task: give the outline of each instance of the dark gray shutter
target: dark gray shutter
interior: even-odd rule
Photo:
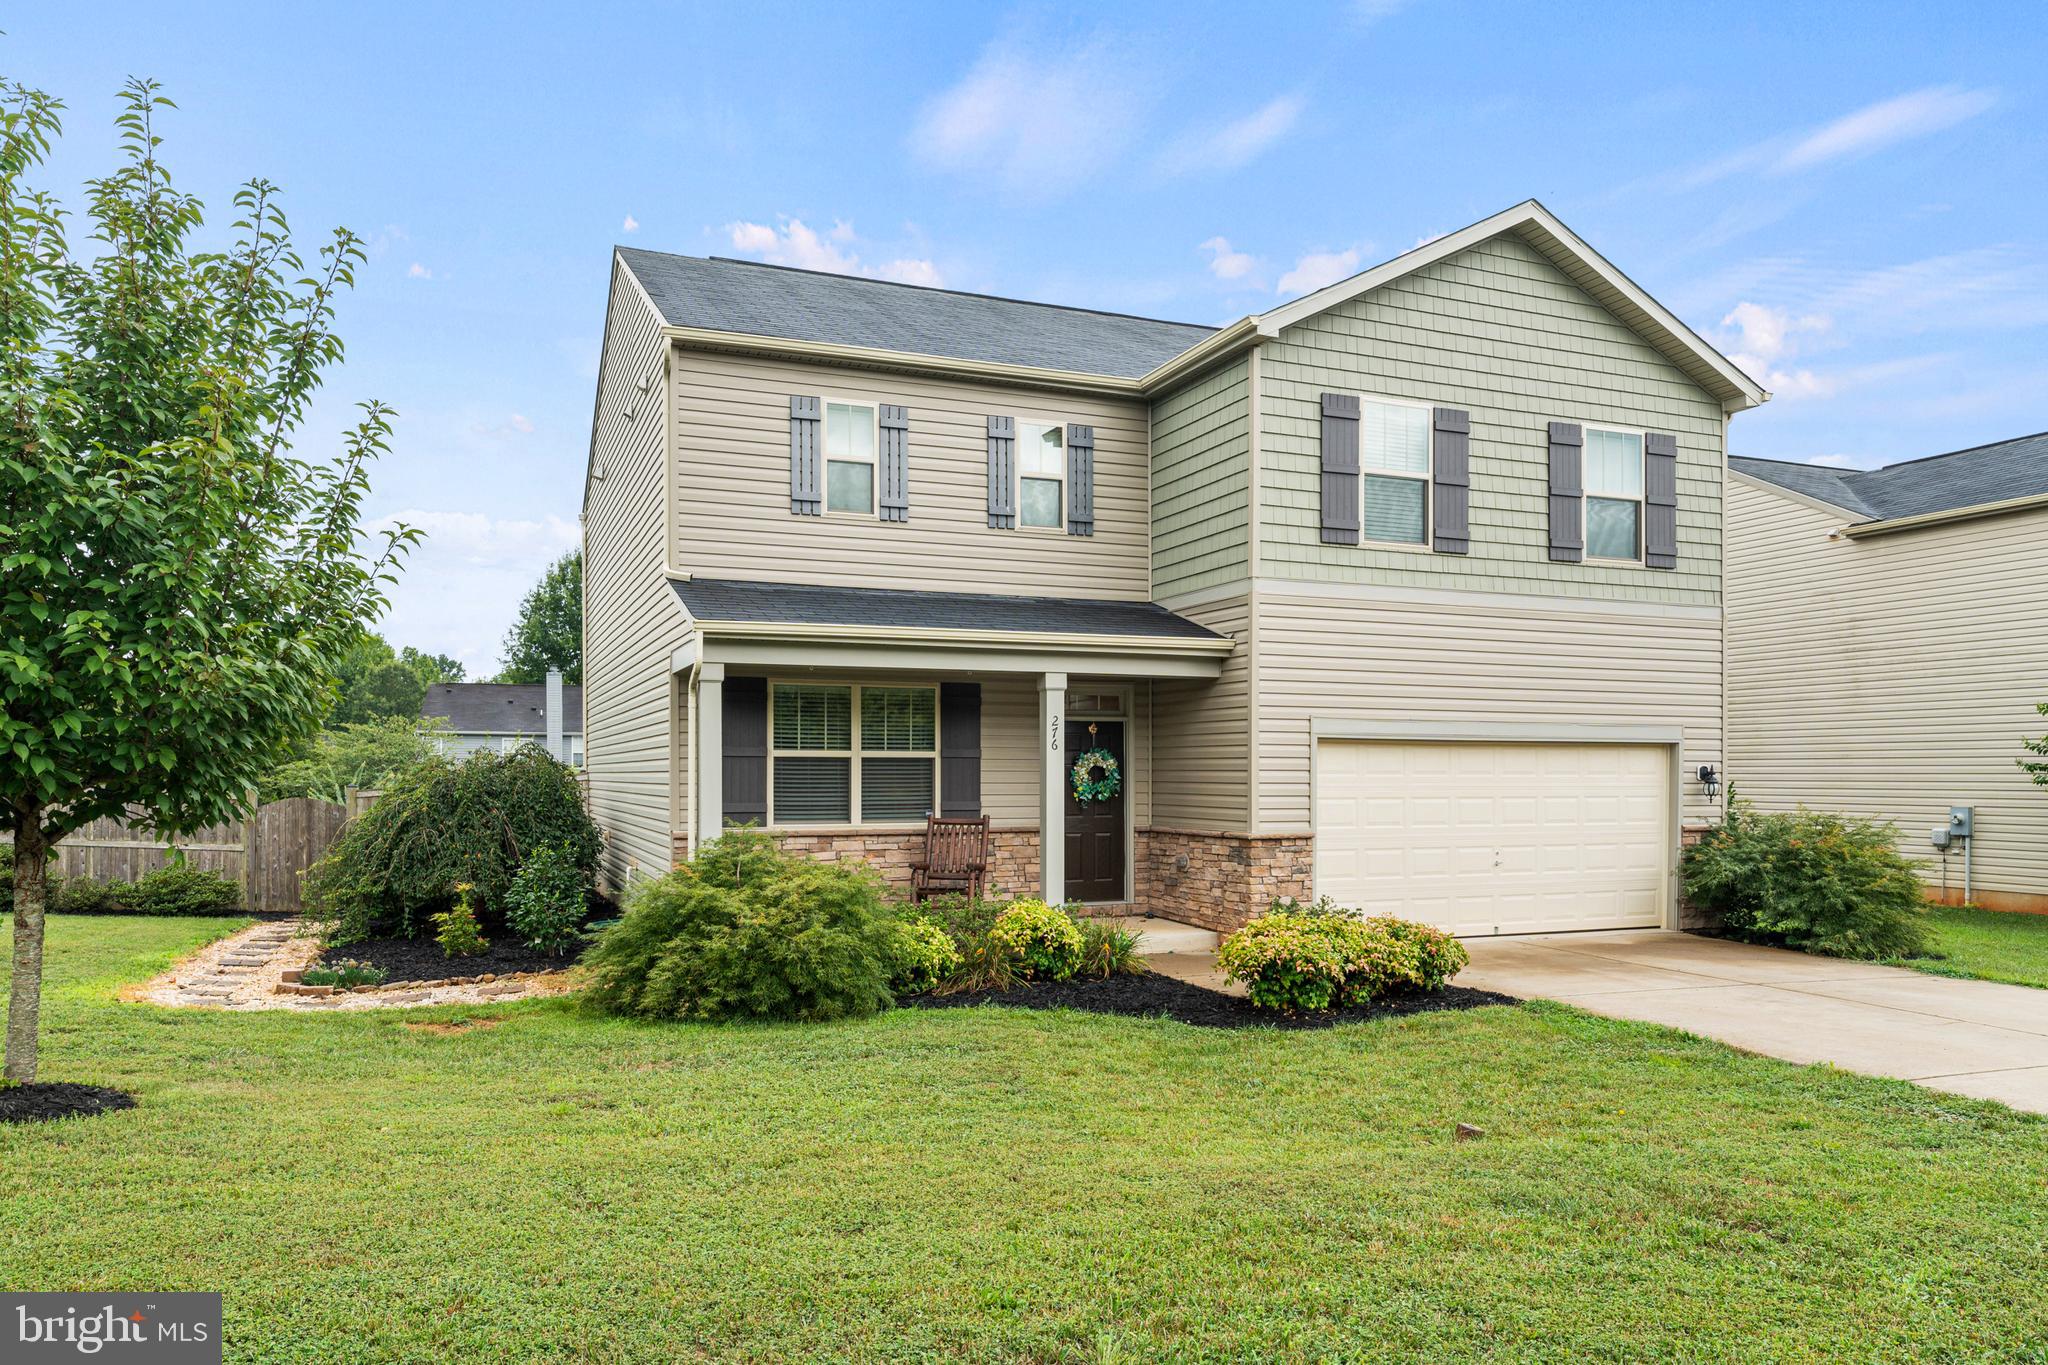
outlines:
[[[988,472],[988,525],[993,528],[1012,530],[1015,526],[1015,481],[1014,474],[1015,418],[1006,416],[988,416],[987,462]]]
[[[1469,501],[1470,469],[1469,446],[1470,419],[1466,411],[1439,407],[1433,410],[1433,481],[1432,496],[1433,518],[1433,548],[1437,553],[1464,554],[1469,553]]]
[[[1067,530],[1069,535],[1092,536],[1094,523],[1093,504],[1094,435],[1092,426],[1069,424],[1066,429],[1068,487],[1067,492],[1068,513]]]
[[[979,683],[942,683],[940,689],[940,796],[942,816],[971,818],[981,814],[981,723],[982,689]]]
[[[790,401],[791,514],[816,516],[822,514],[821,485],[821,402],[815,395],[791,395]]]
[[[1359,544],[1360,399],[1354,395],[1323,393],[1321,397],[1321,539],[1324,544]]]
[[[1583,430],[1577,423],[1551,422],[1549,426],[1549,559],[1558,562],[1582,562],[1584,556],[1582,459],[1583,453]]]
[[[767,824],[768,715],[766,678],[728,678],[722,684],[723,699],[722,716],[723,751],[722,764],[723,819],[726,824]]]
[[[908,520],[907,452],[908,408],[883,404],[879,410],[880,442],[880,516],[883,521],[904,522]]]
[[[1650,433],[1645,436],[1645,565],[1654,569],[1674,569],[1677,565],[1677,447],[1674,435]]]

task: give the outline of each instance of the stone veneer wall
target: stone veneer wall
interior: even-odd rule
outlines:
[[[1285,896],[1307,898],[1313,878],[1313,838],[1306,834],[1255,836],[1208,831],[1157,828],[1139,831],[1137,892],[1139,905],[1147,912],[1227,933],[1265,910],[1274,899]]]
[[[1682,885],[1679,890],[1679,928],[1686,931],[1703,930],[1711,931],[1720,928],[1718,916],[1711,912],[1697,908],[1684,896]],[[1686,826],[1681,828],[1681,849],[1689,848],[1698,843],[1711,826]]]

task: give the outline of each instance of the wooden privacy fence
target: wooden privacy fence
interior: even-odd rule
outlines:
[[[180,849],[189,865],[219,873],[242,884],[247,907],[261,912],[296,913],[302,908],[300,874],[323,856],[349,816],[346,807],[312,798],[292,798],[264,804],[246,821],[213,826],[171,839],[114,819],[99,819],[65,837],[56,848],[56,872],[67,878],[83,876],[103,881],[132,881],[171,862],[171,848]]]

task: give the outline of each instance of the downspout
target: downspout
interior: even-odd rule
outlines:
[[[684,801],[683,805],[686,855],[695,856],[697,834],[696,812],[697,796],[697,732],[698,710],[695,702],[697,681],[701,663],[701,649],[699,659],[691,664],[687,673],[683,702],[688,711],[685,740],[686,756],[684,770]]]

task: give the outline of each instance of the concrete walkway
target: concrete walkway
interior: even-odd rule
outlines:
[[[1824,1062],[1866,1074],[1911,1080],[1929,1088],[1999,1101],[2018,1109],[2048,1114],[2048,991],[1986,982],[1943,978],[1908,969],[1831,959],[1666,931],[1646,930],[1466,940],[1472,964],[1455,979],[1461,985],[1559,1001],[1602,1015],[1664,1024],[1748,1050],[1801,1064]]]

